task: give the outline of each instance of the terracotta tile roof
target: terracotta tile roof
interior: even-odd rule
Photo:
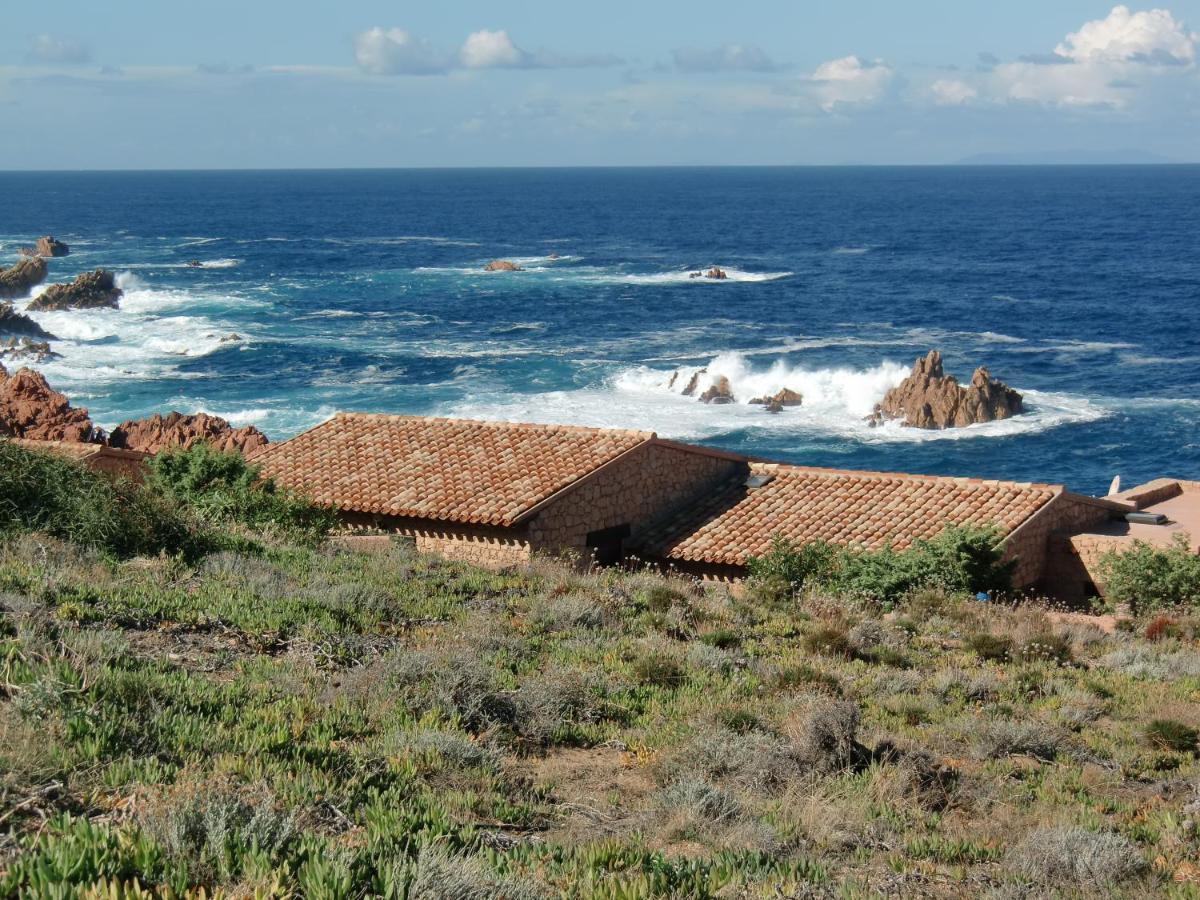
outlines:
[[[922,538],[932,538],[948,524],[998,527],[1008,534],[1063,490],[1056,486],[942,477],[822,469],[753,462],[750,475],[771,477],[765,485],[751,490],[738,480],[700,504],[654,528],[644,541],[644,552],[666,559],[744,566],[747,557],[766,553],[776,532],[797,544],[821,540],[875,550],[890,541],[899,550]]]
[[[279,483],[309,495],[316,503],[346,511],[503,526],[514,524],[533,507],[612,460],[655,437],[647,432],[342,412],[329,421],[286,442],[267,446],[250,458]]]

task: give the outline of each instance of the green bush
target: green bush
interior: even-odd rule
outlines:
[[[153,457],[149,464],[148,487],[194,510],[202,520],[215,524],[240,524],[256,530],[269,530],[297,538],[317,539],[326,535],[334,523],[331,512],[313,506],[303,498],[276,485],[273,480],[261,478],[259,469],[247,463],[240,453],[218,451],[201,442],[191,448],[164,451]]]
[[[994,635],[989,633],[977,633],[968,637],[965,642],[967,648],[983,659],[998,662],[1003,662],[1009,660],[1014,648],[1014,642],[1010,637]]]
[[[1193,728],[1177,721],[1164,719],[1155,719],[1145,728],[1145,735],[1148,742],[1156,748],[1181,753],[1196,753],[1200,740],[1200,732]]]
[[[835,592],[892,604],[921,588],[938,588],[953,592],[981,592],[1002,593],[1011,589],[1015,560],[1005,561],[996,530],[949,526],[932,539],[917,541],[909,549],[897,550],[889,545],[873,551],[837,547],[820,541],[798,546],[775,534],[769,551],[761,557],[748,558],[747,565],[752,585],[760,595],[794,596],[806,585],[819,585]]]
[[[1162,608],[1200,606],[1200,555],[1190,550],[1188,535],[1176,534],[1170,547],[1165,549],[1140,541],[1134,541],[1130,549],[1122,553],[1110,552],[1102,557],[1100,565],[1107,601],[1116,604],[1127,603],[1135,615]]]
[[[78,462],[50,452],[28,450],[11,442],[0,440],[0,533],[41,532],[118,557],[195,551],[199,541],[198,533],[179,504],[145,487],[97,473]]]

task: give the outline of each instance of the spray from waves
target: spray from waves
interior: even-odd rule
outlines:
[[[793,272],[749,272],[733,268],[722,268],[727,278],[715,279],[695,275],[696,272],[707,272],[710,267],[706,266],[702,268],[651,274],[606,274],[591,276],[588,280],[598,283],[645,285],[691,284],[718,285],[737,283],[754,283],[775,281],[791,276]]]
[[[502,278],[544,275],[558,281],[576,281],[587,284],[666,286],[678,284],[711,285],[771,282],[789,277],[795,273],[790,271],[772,272],[752,272],[722,266],[726,276],[723,280],[694,275],[709,271],[712,266],[655,273],[634,273],[621,271],[621,267],[571,266],[584,257],[562,256],[555,260],[545,257],[513,257],[509,260],[522,267],[520,272],[484,272],[484,263],[469,267],[417,267],[412,272],[422,275],[487,276]]]
[[[141,263],[125,263],[123,269],[131,270],[136,269],[194,269],[198,268],[207,269],[224,269],[238,267],[243,260],[232,258],[217,258],[219,259],[190,261],[185,263],[176,262],[166,263],[145,262]]]
[[[1025,390],[1027,413],[1009,420],[940,431],[906,428],[897,422],[871,429],[864,420],[879,400],[910,373],[907,366],[888,361],[868,369],[802,367],[779,360],[766,368],[752,366],[745,355],[730,352],[718,355],[705,366],[667,371],[640,366],[620,371],[601,385],[576,390],[527,395],[482,396],[446,406],[444,413],[479,418],[656,430],[662,436],[685,440],[708,440],[733,432],[746,431],[779,435],[831,437],[861,443],[891,443],[988,438],[1037,433],[1066,424],[1094,421],[1110,415],[1110,409],[1081,397]],[[697,394],[720,377],[728,378],[736,403],[712,406],[682,393],[695,374]],[[803,404],[772,415],[749,400],[774,393],[785,387],[802,393]]]

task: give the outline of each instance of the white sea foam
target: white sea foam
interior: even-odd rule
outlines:
[[[869,253],[871,249],[870,247],[852,246],[836,247],[832,252],[836,255],[863,255]]]
[[[750,430],[791,437],[833,437],[865,443],[876,443],[971,439],[1035,433],[1066,424],[1091,421],[1110,415],[1109,408],[1081,397],[1025,390],[1027,413],[1012,419],[944,431],[928,431],[903,427],[897,422],[873,429],[864,420],[888,389],[900,383],[909,371],[908,367],[891,361],[869,368],[806,368],[780,360],[765,368],[752,366],[746,354],[723,353],[711,360],[698,377],[697,394],[720,376],[728,378],[737,403],[713,406],[681,393],[700,366],[680,369],[672,386],[672,371],[639,366],[621,371],[602,386],[529,395],[478,395],[443,409],[449,414],[504,420],[569,423],[606,427],[649,429],[673,438],[693,440],[708,439],[733,431]],[[804,394],[803,404],[774,415],[748,403],[753,398],[774,393],[785,386]]]
[[[641,285],[688,284],[720,285],[734,283],[753,283],[775,281],[791,276],[793,272],[749,272],[733,268],[722,267],[726,275],[726,279],[713,279],[701,276],[693,277],[694,272],[707,272],[711,266],[705,266],[701,268],[661,273],[645,274],[624,274],[614,273],[589,276],[586,280],[604,283],[617,283]]]

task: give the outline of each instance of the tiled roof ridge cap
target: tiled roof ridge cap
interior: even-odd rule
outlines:
[[[809,466],[779,462],[751,461],[751,468],[756,471],[762,470],[774,474],[808,474],[830,478],[849,477],[859,477],[877,480],[890,479],[999,486],[1007,486],[1022,489],[1033,489],[1060,492],[1065,490],[1064,485],[1032,482],[1021,482],[999,479],[988,479],[966,476],[934,475],[919,473],[885,472],[869,470],[841,469]]]
[[[350,411],[337,411],[331,419],[315,428],[337,419],[354,419],[419,422],[429,424],[443,423],[448,424],[482,426],[500,429],[516,429],[555,432],[565,431],[590,434],[615,434],[651,440],[657,437],[656,432],[636,429],[624,429],[594,426],[509,421],[446,416],[428,416],[412,414],[399,414]]]

